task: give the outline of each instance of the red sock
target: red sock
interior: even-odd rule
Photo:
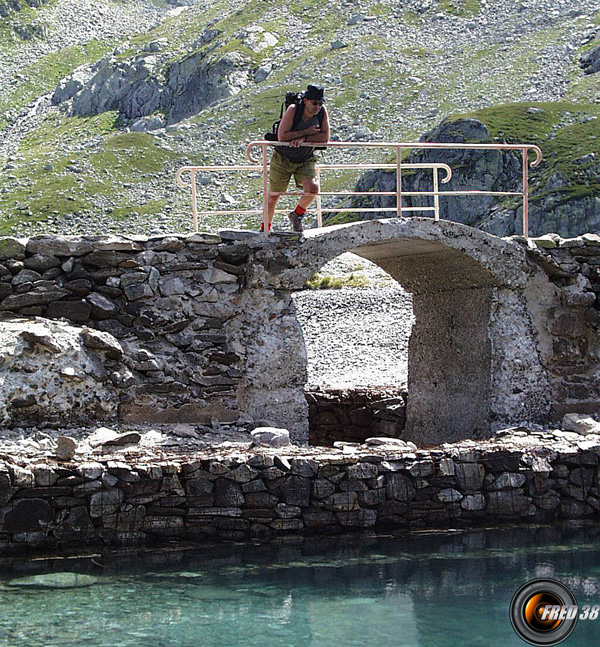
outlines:
[[[295,209],[295,213],[299,216],[302,216],[306,213],[306,209],[304,209],[298,204]]]

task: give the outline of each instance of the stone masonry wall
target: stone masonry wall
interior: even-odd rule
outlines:
[[[492,429],[528,419],[532,410],[542,423],[559,419],[567,412],[600,413],[600,337],[598,333],[600,280],[600,236],[591,233],[568,241],[551,234],[537,239],[512,238],[502,241],[452,223],[432,223],[424,219],[394,219],[310,232],[303,238],[290,234],[272,235],[268,240],[253,232],[142,237],[35,237],[28,239],[0,238],[0,341],[5,347],[0,373],[0,424],[8,427],[47,424],[85,424],[91,421],[182,423],[238,422],[249,427],[265,424],[289,428],[294,442],[308,442],[308,406],[303,392],[306,381],[306,351],[291,296],[315,267],[347,249],[372,250],[370,240],[410,240],[416,252],[423,241],[434,237],[437,250],[453,244],[452,258],[456,269],[486,265],[477,276],[490,277],[489,267],[511,278],[485,287],[491,294],[489,361],[492,365],[489,401],[497,420],[480,419]],[[459,350],[462,363],[472,363],[480,350],[463,339]],[[409,356],[409,379],[417,363],[426,364],[429,354]],[[436,414],[431,390],[421,389],[421,399]],[[439,288],[436,283],[419,287],[421,293]],[[444,428],[435,437],[444,440]]]
[[[375,436],[382,437],[400,438],[405,427],[406,415],[406,393],[393,390],[354,388],[356,389],[328,389],[306,392],[309,409],[309,445],[331,446],[337,441],[363,442],[368,438]]]
[[[544,295],[544,287],[534,284],[530,285],[527,298],[532,316],[538,319],[538,325],[545,335],[541,340],[541,347],[544,363],[552,379],[552,402],[551,417],[555,420],[561,419],[566,412],[600,413],[600,235],[588,234],[571,239],[561,239],[557,234],[548,234],[539,238],[526,241],[519,239],[527,245],[529,258],[544,270],[555,290],[559,300],[550,299],[555,295]]]
[[[26,462],[4,456],[0,462],[0,551],[5,552],[36,548],[80,548],[87,544],[116,546],[170,540],[269,539],[282,534],[337,533],[352,529],[425,528],[528,522],[542,523],[568,519],[598,519],[600,515],[600,436],[557,431],[532,432],[514,430],[488,441],[465,441],[431,450],[419,450],[401,441],[372,440],[363,445],[347,444],[336,449],[288,447],[276,450],[248,445],[187,456],[136,456],[123,450],[59,462],[48,455]]]
[[[270,343],[278,346],[274,352],[286,352],[285,343],[293,344],[301,336],[299,325],[290,315],[291,297],[266,290],[246,287],[250,250],[247,244],[208,233],[189,236],[139,237],[36,237],[29,239],[0,239],[0,338],[9,349],[2,361],[4,379],[0,380],[0,422],[8,426],[58,422],[63,425],[118,419],[128,422],[209,422],[214,418],[223,422],[267,418],[269,411],[258,410],[250,392],[259,385],[274,391],[279,388],[288,410],[296,397],[299,409],[289,424],[296,441],[306,441],[306,403],[301,393],[306,375],[302,352],[288,353],[291,359],[275,376],[251,370],[261,352],[270,353]],[[249,235],[255,242],[265,244],[261,237]]]

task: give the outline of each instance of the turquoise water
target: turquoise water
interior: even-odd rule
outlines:
[[[509,604],[516,590],[529,579],[552,576],[571,587],[580,605],[600,603],[600,529],[516,529],[453,533],[427,533],[364,539],[348,537],[309,541],[297,545],[223,546],[191,551],[173,550],[134,556],[107,555],[71,560],[52,560],[2,564],[0,591],[0,645],[15,647],[271,647],[360,647],[505,647],[526,645],[514,634],[508,618]],[[600,621],[580,621],[564,646],[580,647],[600,644]]]

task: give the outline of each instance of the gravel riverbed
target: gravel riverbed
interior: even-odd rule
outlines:
[[[364,280],[365,287],[319,290],[305,290],[295,294],[294,301],[305,339],[308,361],[308,386],[313,387],[373,387],[390,386],[404,388],[407,384],[408,356],[408,341],[414,319],[411,296],[396,282],[377,266],[351,253],[346,253],[323,266],[319,274],[346,279],[350,276]]]

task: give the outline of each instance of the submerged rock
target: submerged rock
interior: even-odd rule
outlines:
[[[10,580],[6,585],[10,587],[15,587],[37,589],[56,589],[79,588],[88,587],[98,583],[99,579],[93,576],[83,574],[68,572],[60,572],[58,573],[43,574]]]

